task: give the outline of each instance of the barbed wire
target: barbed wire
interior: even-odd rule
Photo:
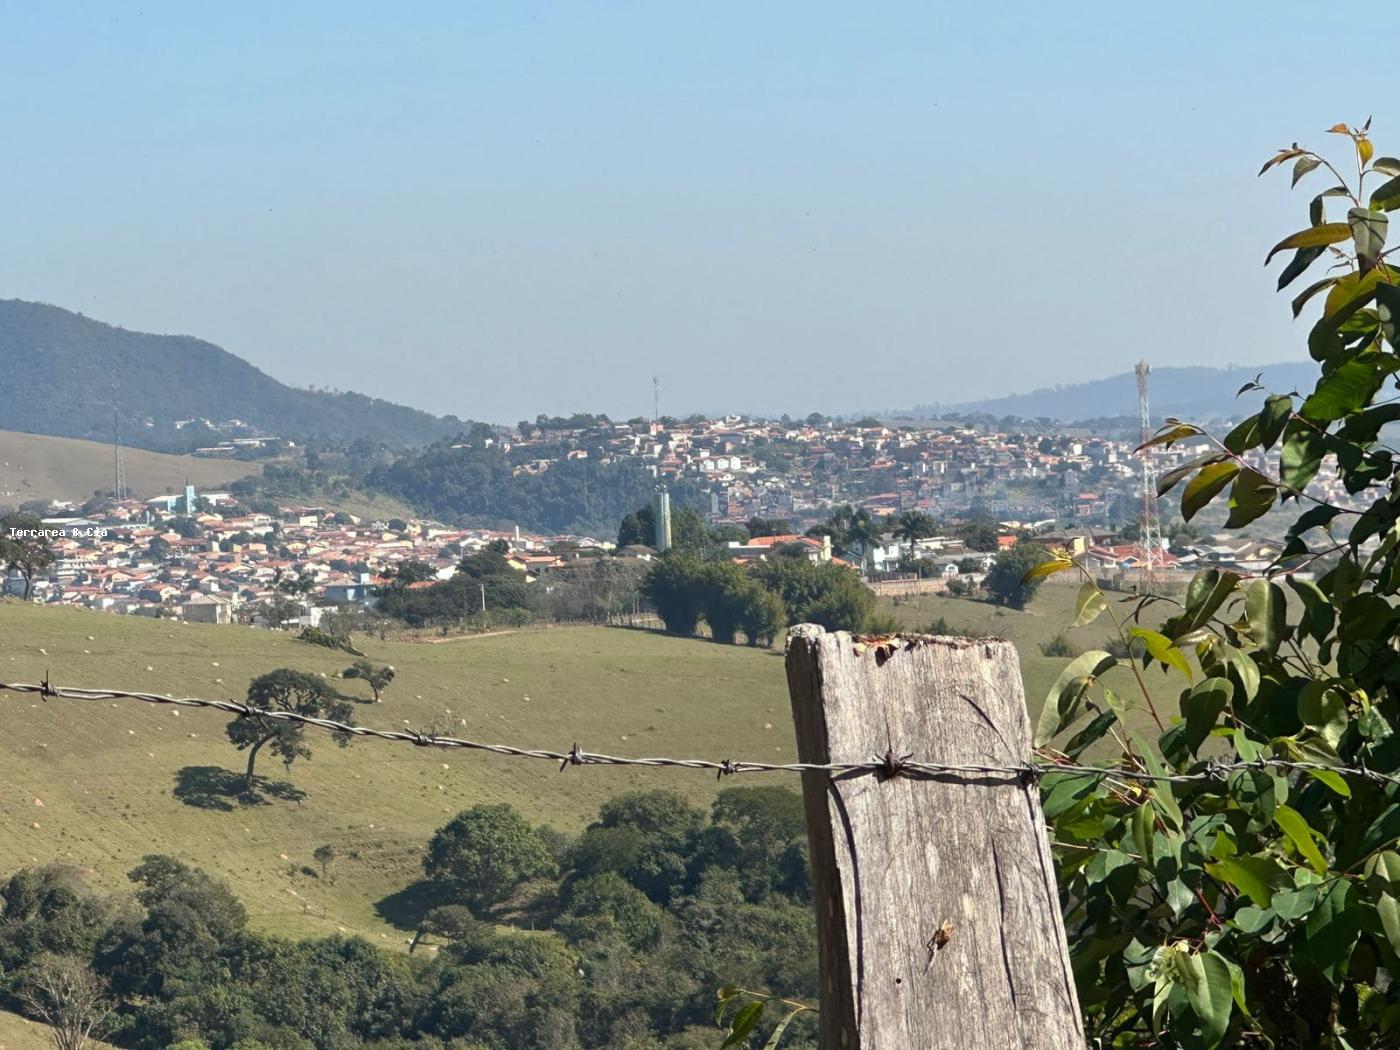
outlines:
[[[591,765],[699,770],[715,772],[718,777],[743,773],[778,772],[796,773],[821,772],[837,775],[872,774],[885,778],[902,777],[930,779],[959,778],[970,780],[995,778],[1031,784],[1052,773],[1099,777],[1133,782],[1182,784],[1224,780],[1237,771],[1320,772],[1400,786],[1400,777],[1367,768],[1271,757],[1226,762],[1209,758],[1201,769],[1186,773],[1160,773],[1117,766],[1095,766],[1064,762],[1029,762],[1018,764],[948,764],[923,761],[890,750],[867,761],[820,763],[801,762],[773,763],[727,759],[616,756],[582,750],[576,742],[567,751],[527,748],[410,730],[383,730],[290,711],[258,707],[237,701],[174,696],[112,688],[82,688],[54,686],[47,676],[41,683],[0,683],[0,692],[89,701],[132,700],[155,705],[217,710],[243,718],[297,724],[334,734],[451,750],[472,750],[508,757],[559,762],[561,772],[571,766]]]

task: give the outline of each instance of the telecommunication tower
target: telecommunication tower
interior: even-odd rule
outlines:
[[[1162,565],[1163,547],[1158,509],[1157,476],[1154,459],[1156,447],[1145,447],[1140,450],[1142,482],[1142,502],[1140,524],[1140,541],[1145,554],[1142,570],[1142,590],[1151,590],[1159,581],[1159,572]],[[1144,446],[1153,435],[1149,404],[1148,381],[1150,366],[1146,360],[1140,360],[1135,368],[1140,412],[1141,440]]]
[[[123,499],[127,496],[123,454],[120,442],[119,419],[119,408],[115,388],[114,389],[113,414],[114,481],[114,497],[119,500]]]

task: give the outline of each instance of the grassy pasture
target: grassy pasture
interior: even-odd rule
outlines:
[[[113,451],[111,445],[83,440],[0,431],[0,504],[15,506],[34,499],[72,500],[81,504],[99,489],[111,489],[113,481]],[[128,488],[134,495],[145,497],[182,492],[187,479],[201,489],[222,488],[232,481],[261,471],[260,464],[152,452],[133,448],[123,448],[123,461]]]
[[[708,806],[720,785],[707,773],[590,767],[559,771],[548,763],[367,741],[343,749],[312,733],[313,757],[286,770],[272,755],[259,758],[259,773],[306,795],[248,806],[225,793],[245,760],[225,739],[223,714],[120,702],[97,703],[0,694],[0,873],[52,859],[82,865],[97,886],[125,888],[125,873],[144,853],[167,852],[225,876],[248,906],[258,927],[299,936],[351,931],[392,943],[403,943],[393,896],[416,878],[422,846],[433,830],[460,809],[480,801],[510,801],[533,820],[576,832],[593,818],[601,801],[624,790],[665,786]],[[356,638],[372,660],[399,670],[382,704],[356,707],[357,721],[386,728],[430,727],[468,738],[564,750],[576,741],[585,749],[619,754],[772,760],[795,758],[781,655],[771,652],[623,629],[559,628],[465,638],[437,643]],[[0,681],[39,681],[47,669],[58,685],[118,687],[169,694],[241,698],[251,677],[284,666],[334,676],[351,658],[277,633],[244,628],[191,625],[73,610],[49,609],[0,601]],[[940,616],[970,632],[1007,637],[1018,645],[1032,718],[1065,659],[1041,656],[1039,645],[1063,631],[1078,650],[1103,645],[1109,622],[1069,631],[1075,588],[1049,585],[1025,613],[959,599],[924,597],[889,607],[912,628]],[[324,878],[310,855],[321,844],[333,845],[340,857]],[[1136,696],[1130,673],[1110,671],[1113,685],[1130,704]],[[345,681],[344,692],[368,698],[361,683]],[[1163,682],[1163,697],[1174,697],[1180,681]]]

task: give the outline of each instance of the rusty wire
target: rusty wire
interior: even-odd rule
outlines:
[[[805,762],[773,763],[720,759],[616,756],[582,750],[576,742],[566,752],[484,742],[411,730],[382,730],[284,710],[261,708],[237,701],[173,696],[111,688],[56,687],[47,677],[40,683],[0,683],[0,692],[92,701],[131,700],[157,705],[218,710],[242,718],[293,723],[335,734],[452,750],[472,750],[510,757],[558,762],[562,771],[571,766],[591,765],[699,770],[717,773],[718,777],[742,773],[773,772],[801,773],[816,772],[840,775],[872,774],[884,778],[994,779],[1032,784],[1050,773],[1101,777],[1133,782],[1182,784],[1224,780],[1235,771],[1327,772],[1378,783],[1400,785],[1400,777],[1359,766],[1352,767],[1315,762],[1263,757],[1249,761],[1205,761],[1203,768],[1187,773],[1159,773],[1118,766],[1093,766],[1062,762],[1029,762],[1018,764],[946,764],[916,760],[912,755],[896,756],[892,749],[867,761],[816,763]]]

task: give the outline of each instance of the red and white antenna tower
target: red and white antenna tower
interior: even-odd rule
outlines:
[[[1140,452],[1142,479],[1142,502],[1140,522],[1140,541],[1146,555],[1142,568],[1142,591],[1153,590],[1159,582],[1159,573],[1163,559],[1163,547],[1158,509],[1157,478],[1154,459],[1155,447],[1144,447]],[[1148,392],[1149,362],[1142,360],[1135,366],[1140,411],[1141,441],[1145,445],[1153,435]]]

